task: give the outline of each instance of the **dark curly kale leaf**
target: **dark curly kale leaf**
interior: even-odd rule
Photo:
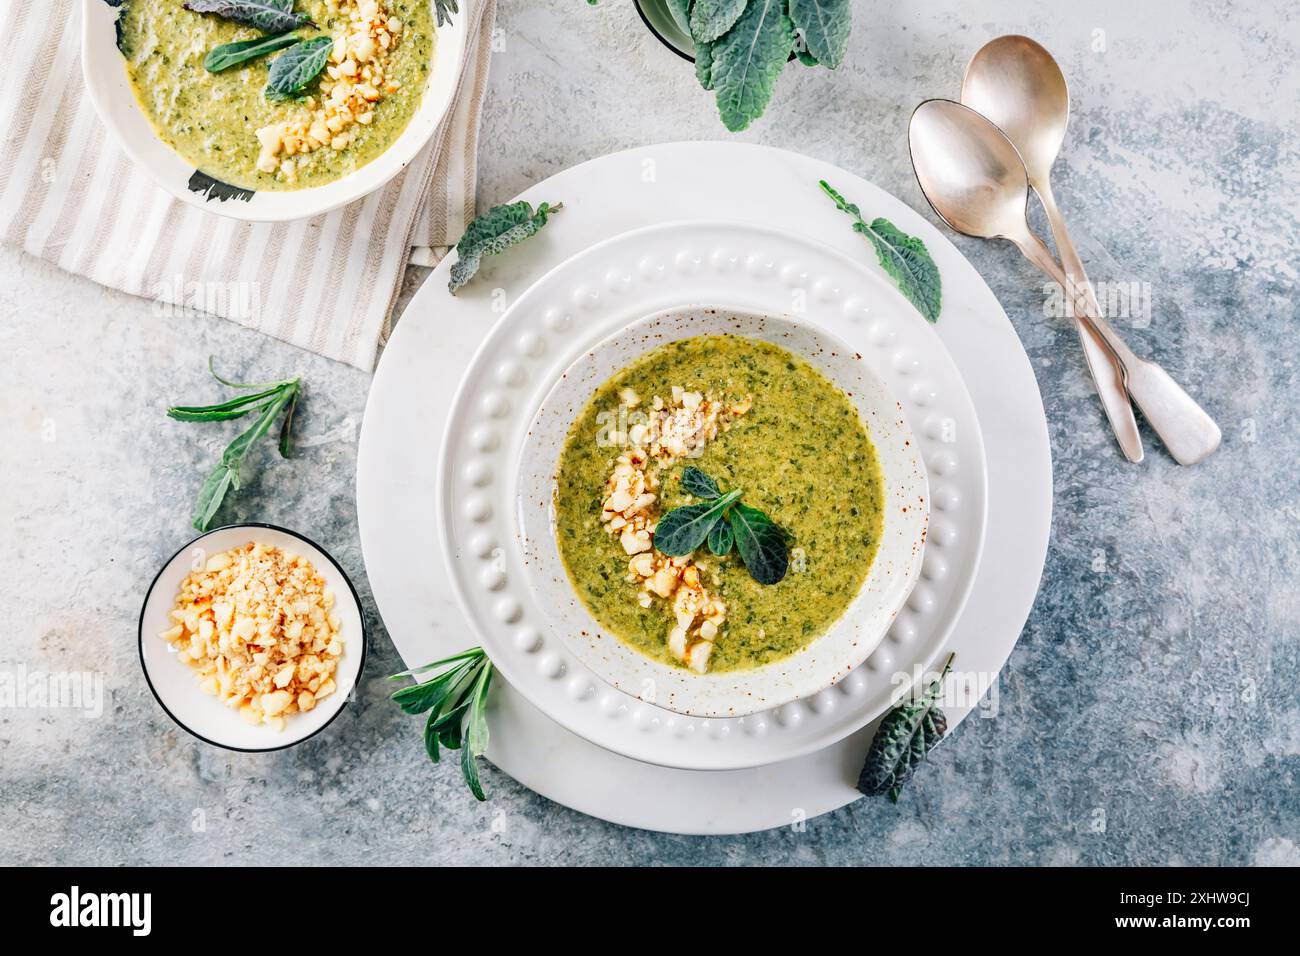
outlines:
[[[856,788],[866,796],[888,795],[892,802],[897,802],[902,788],[931,751],[942,739],[947,730],[946,716],[938,704],[944,679],[950,671],[954,654],[950,654],[942,672],[919,697],[902,702],[886,714],[873,739]]]

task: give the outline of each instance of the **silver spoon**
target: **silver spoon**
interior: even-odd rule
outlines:
[[[1030,186],[1024,164],[1011,141],[993,123],[966,106],[947,100],[928,100],[915,109],[909,125],[909,143],[912,161],[921,189],[935,212],[956,231],[979,238],[1004,238],[1014,243],[1031,262],[1064,288],[1069,288],[1066,275],[1041,240],[1029,229],[1026,213]],[[1127,391],[1177,461],[1185,466],[1202,461],[1219,446],[1221,430],[1196,402],[1157,364],[1139,358],[1085,297],[1078,298],[1075,309],[1110,348],[1121,366]]]
[[[1041,198],[1064,270],[1073,285],[1066,298],[1072,302],[1075,293],[1081,290],[1097,313],[1101,311],[1050,187],[1050,172],[1063,142],[1069,115],[1069,92],[1063,73],[1046,49],[1027,36],[1007,35],[989,42],[977,52],[966,69],[960,101],[996,124],[1019,151],[1028,174],[1028,183]],[[1106,344],[1076,314],[1075,325],[1101,401],[1125,458],[1138,463],[1144,458],[1142,441],[1120,370]]]

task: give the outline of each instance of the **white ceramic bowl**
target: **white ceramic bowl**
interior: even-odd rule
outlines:
[[[338,563],[312,541],[292,531],[267,524],[242,524],[213,529],[185,545],[164,564],[146,594],[139,623],[139,653],[146,681],[162,708],[178,725],[202,741],[236,751],[259,752],[279,750],[301,742],[320,732],[339,714],[351,696],[364,665],[366,650],[364,624],[356,591]],[[265,725],[248,725],[237,711],[201,691],[191,668],[177,660],[171,646],[158,635],[172,626],[170,616],[181,581],[207,556],[256,541],[277,546],[308,558],[337,598],[334,611],[340,619],[344,651],[334,678],[338,689],[309,712],[290,715],[282,732]]]
[[[568,648],[604,681],[636,697],[682,714],[701,717],[738,717],[812,695],[839,681],[877,647],[906,600],[920,572],[929,513],[928,481],[919,447],[898,402],[852,348],[811,323],[720,307],[668,311],[636,322],[598,344],[565,371],[547,395],[529,427],[522,452],[518,488],[520,534],[532,589]],[[667,342],[697,335],[731,333],[768,341],[808,360],[851,398],[875,445],[884,479],[885,511],[881,544],[857,598],[827,633],[796,655],[750,671],[702,675],[651,660],[601,628],[578,598],[562,565],[554,529],[555,474],[568,429],[594,391],[611,376],[650,349]]]
[[[116,21],[120,7],[105,0],[83,0],[82,66],[87,90],[100,118],[135,164],[175,197],[191,205],[241,220],[271,222],[313,217],[363,197],[386,184],[418,155],[450,108],[460,76],[472,0],[461,0],[459,15],[453,15],[452,22],[437,29],[433,66],[420,106],[403,133],[384,153],[350,174],[324,185],[289,191],[251,191],[219,183],[204,174],[159,139],[133,92],[116,39]]]

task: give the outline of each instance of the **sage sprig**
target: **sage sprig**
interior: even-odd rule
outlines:
[[[853,230],[868,238],[875,249],[881,266],[895,281],[903,294],[930,323],[936,322],[941,311],[942,290],[940,273],[922,240],[901,231],[885,218],[877,218],[868,224],[862,216],[858,205],[849,202],[824,180],[820,180],[819,186],[835,203],[837,207],[854,219]]]
[[[534,212],[530,202],[522,201],[495,206],[473,220],[457,244],[458,260],[451,269],[448,289],[453,295],[476,274],[484,257],[497,254],[537,233],[547,223],[549,215],[562,209],[563,203],[552,205],[543,201]]]
[[[334,45],[333,39],[329,36],[318,36],[295,44],[271,62],[265,92],[267,98],[273,100],[293,99],[300,95],[306,86],[319,75],[326,65]]]
[[[714,555],[725,556],[734,547],[752,577],[760,584],[771,585],[780,582],[788,572],[789,556],[786,533],[759,509],[740,503],[741,489],[734,489],[724,494],[714,479],[693,465],[683,471],[681,482],[687,492],[704,500],[699,503],[681,506],[670,511],[657,522],[654,535],[654,547],[664,555],[674,557],[691,554],[706,543]]]
[[[261,384],[243,384],[226,380],[217,374],[210,358],[209,371],[221,384],[248,392],[224,402],[203,406],[172,406],[167,412],[168,417],[185,422],[206,422],[231,420],[256,412],[258,416],[253,425],[233,440],[224,451],[220,460],[204,481],[198,496],[193,517],[193,526],[200,531],[207,531],[228,491],[240,489],[240,471],[244,457],[251,446],[271,429],[276,419],[284,412],[277,446],[282,457],[288,458],[292,450],[291,430],[294,413],[301,389],[300,378]]]
[[[258,29],[265,33],[284,33],[312,23],[309,14],[293,12],[293,0],[184,0],[183,8],[198,13],[209,13],[230,21]]]
[[[943,738],[947,730],[947,717],[938,705],[944,680],[950,671],[955,655],[950,653],[942,671],[918,696],[901,702],[885,715],[874,737],[859,778],[857,789],[867,796],[888,795],[892,802],[897,803],[902,788],[933,749]]]
[[[486,799],[479,776],[476,759],[485,752],[489,737],[485,708],[493,674],[493,665],[482,648],[474,647],[438,661],[393,675],[390,680],[421,674],[441,667],[446,669],[429,680],[416,683],[395,692],[392,696],[404,712],[411,715],[428,713],[423,734],[426,751],[431,761],[440,763],[442,749],[461,751],[461,769],[466,783],[479,802]]]

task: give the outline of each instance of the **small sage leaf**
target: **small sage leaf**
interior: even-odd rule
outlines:
[[[689,33],[696,42],[711,42],[719,38],[733,27],[746,8],[748,0],[696,0],[690,8],[689,21]]]
[[[888,795],[891,801],[896,803],[902,788],[927,756],[942,739],[947,729],[946,716],[938,704],[943,682],[951,668],[953,657],[950,653],[942,673],[917,698],[904,701],[888,712],[882,721],[871,744],[856,788],[866,796]]]
[[[710,531],[707,539],[708,547],[713,554],[720,557],[727,555],[732,550],[734,543],[734,533],[729,521],[718,521]]]
[[[540,203],[535,212],[529,202],[521,201],[494,207],[473,220],[457,244],[458,260],[450,271],[449,290],[453,295],[476,274],[484,257],[497,254],[535,234],[546,224],[549,215],[561,209],[563,204]]]
[[[287,404],[287,410],[282,421],[278,446],[282,459],[291,457],[293,446],[292,431],[294,416],[300,392],[299,388],[295,386],[293,393]]]
[[[405,687],[391,695],[406,714],[413,715],[426,712],[441,703],[453,689],[456,681],[471,664],[467,662],[444,672],[431,680]]]
[[[235,474],[223,462],[219,462],[204,482],[198,497],[192,521],[197,530],[206,531],[221,505],[228,490],[236,479]]]
[[[279,35],[223,44],[213,48],[205,57],[204,66],[207,71],[216,73],[290,46],[298,42],[298,37],[291,32]]]
[[[854,219],[852,229],[870,240],[876,251],[881,267],[894,279],[903,295],[918,309],[926,320],[932,323],[936,322],[941,311],[942,290],[940,273],[922,240],[901,231],[886,219],[878,218],[868,224],[863,218],[857,205],[849,202],[824,180],[819,182],[822,189],[836,204],[839,209]]]
[[[705,499],[714,499],[720,497],[721,493],[717,483],[708,475],[694,466],[688,466],[683,472],[681,479],[682,487],[689,493],[697,497]]]
[[[760,510],[741,504],[736,504],[727,515],[734,536],[736,549],[750,574],[759,584],[770,585],[778,583],[784,578],[788,569],[789,555],[785,532]]]
[[[689,555],[703,545],[715,524],[721,520],[728,507],[739,498],[741,491],[733,490],[718,498],[698,504],[682,506],[667,513],[657,523],[654,536],[654,547],[663,554],[672,557]]]
[[[320,36],[297,43],[271,62],[265,94],[268,99],[281,100],[295,98],[324,69],[334,45],[333,39],[328,36]]]
[[[789,11],[792,21],[803,37],[813,65],[819,63],[833,69],[839,66],[847,50],[851,26],[851,0],[790,0]]]

